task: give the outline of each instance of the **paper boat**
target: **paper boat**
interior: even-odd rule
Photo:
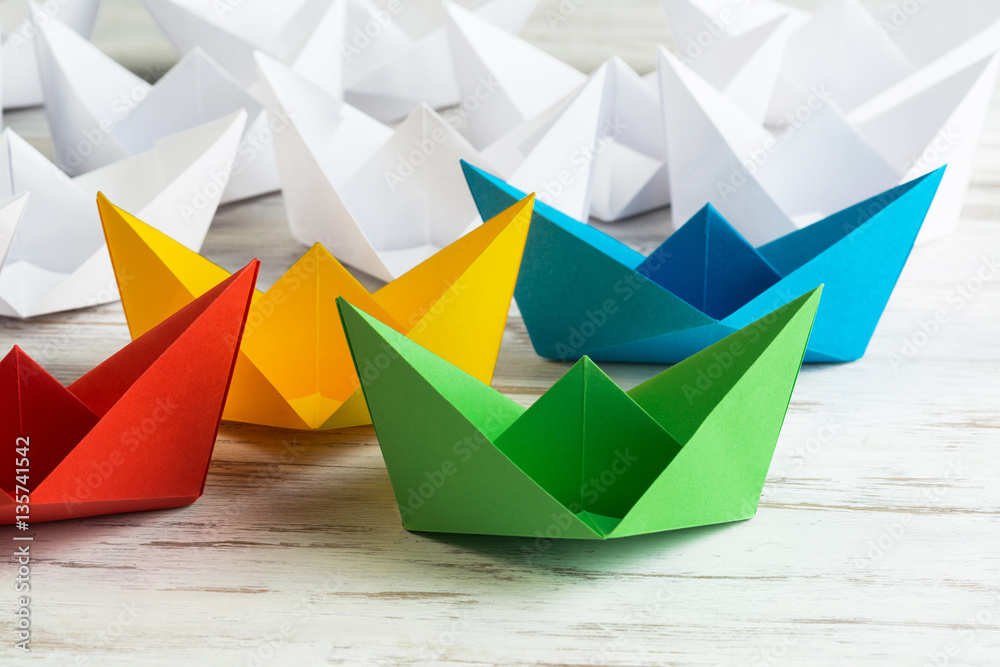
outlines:
[[[805,357],[806,362],[846,362],[862,357],[908,257],[943,176],[942,169],[837,213],[818,223],[755,249],[709,205],[704,208],[647,257],[601,232],[538,202],[535,207],[515,296],[536,352],[543,357],[567,360],[586,355],[601,361],[677,363],[821,284],[827,285]],[[521,196],[516,189],[471,166],[464,165],[472,192],[485,219]]]
[[[291,0],[287,2],[274,2],[270,0],[248,0],[221,4],[212,0],[142,0],[145,6],[180,56],[184,56],[198,47],[204,50],[246,88],[252,88],[258,79],[253,53],[259,50],[291,65],[302,52],[319,45],[311,41],[312,32],[321,29],[328,30],[335,13],[331,8],[343,0]],[[339,68],[339,39],[325,31],[322,39],[338,48],[325,54],[335,56],[328,65]]]
[[[686,220],[709,201],[754,245],[767,243],[899,184],[949,165],[938,196],[925,222],[920,242],[949,234],[956,225],[969,182],[977,144],[1000,63],[1000,56],[989,56],[941,79],[906,80],[844,116],[833,99],[816,92],[797,125],[777,137],[752,120],[668,52],[660,49],[661,94],[672,102],[664,105],[674,220]]]
[[[280,3],[267,0],[248,0],[223,6],[212,0],[142,0],[180,55],[201,46],[247,88],[256,82],[255,50],[286,64],[329,93],[341,97],[381,121],[401,120],[423,103],[435,108],[457,104],[460,100],[445,26],[441,0],[422,0],[400,4],[369,0],[294,0]],[[478,16],[509,32],[518,32],[538,0],[483,0],[472,9]]]
[[[755,513],[796,379],[821,294],[819,288],[625,393],[586,357],[581,360],[528,410],[339,298],[341,314],[401,515],[407,530],[551,538],[607,539],[748,519]],[[379,373],[362,372],[377,364]]]
[[[386,282],[398,277],[466,233],[476,218],[476,209],[466,195],[459,159],[480,160],[479,153],[445,120],[426,105],[418,108],[393,131],[324,91],[272,59],[258,55],[262,78],[262,94],[270,115],[291,118],[291,124],[274,138],[289,225],[295,238],[303,244],[322,243],[339,260]]]
[[[461,100],[457,113],[464,121],[464,134],[477,149],[485,149],[525,123],[543,114],[552,107],[564,101],[588,80],[584,74],[478,15],[451,2],[445,2],[447,31]]]
[[[56,2],[44,2],[33,8],[27,0],[7,0],[0,11],[0,23],[4,29],[0,51],[0,61],[3,108],[8,109],[41,105],[44,99],[41,80],[35,50],[32,44],[38,33],[38,25],[55,20],[59,21],[84,38],[89,38],[93,30],[101,0],[60,0]]]
[[[397,6],[401,11],[391,12],[392,6],[368,0],[346,0],[346,19],[343,37],[343,65],[345,100],[381,121],[394,121],[405,117],[423,103],[435,109],[462,103],[455,71],[456,65],[445,26],[445,11],[441,0],[420,0]],[[472,13],[507,32],[517,34],[537,4],[537,0],[482,0],[471,8]]]
[[[265,292],[255,292],[243,345],[237,361],[233,385],[224,415],[225,419],[293,429],[331,429],[370,423],[336,310],[335,298],[341,295],[483,381],[490,382],[497,359],[533,205],[530,198],[511,207],[381,289],[370,293],[320,245],[316,245]],[[227,272],[101,198],[99,204],[131,334],[136,338],[226,276]]]
[[[154,149],[71,179],[9,128],[0,135],[0,154],[4,168],[0,174],[0,199],[30,192],[31,196],[0,272],[0,315],[24,318],[112,302],[119,298],[93,198],[100,189],[144,216],[153,226],[168,233],[190,249],[200,249],[223,191],[212,179],[213,174],[225,170],[235,156],[246,115],[242,112],[158,141]]]
[[[587,220],[591,216],[604,221],[613,221],[664,206],[669,202],[669,186],[666,147],[659,98],[627,64],[615,58],[598,69],[581,89],[546,124],[533,140],[533,146],[508,180],[519,189],[537,192],[538,199],[576,219]]]
[[[154,148],[157,140],[231,115],[241,110],[248,113],[248,123],[232,168],[221,170],[213,176],[217,185],[225,188],[222,203],[275,191],[280,185],[269,137],[287,122],[279,117],[268,122],[259,103],[219,65],[200,48],[194,49],[152,86],[122,67],[90,43],[57,21],[50,21],[41,30],[35,41],[47,100],[46,111],[52,135],[56,164],[71,176],[81,174]]]
[[[0,427],[6,442],[25,449],[5,462],[0,500],[0,522],[11,525],[17,518],[32,523],[106,514],[176,507],[195,502],[202,494],[257,272],[256,261],[185,307],[66,388],[16,347],[0,362]],[[27,504],[24,496],[30,493],[28,512],[16,506]]]

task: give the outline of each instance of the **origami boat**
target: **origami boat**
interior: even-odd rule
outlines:
[[[25,318],[112,302],[118,299],[114,276],[92,199],[101,188],[189,247],[200,250],[223,190],[212,182],[212,174],[224,172],[236,153],[246,116],[243,111],[158,141],[153,149],[71,179],[8,127],[0,136],[0,157],[5,167],[0,180],[0,199],[30,193],[20,225],[0,253],[10,250],[0,268],[0,316]]]
[[[3,104],[4,109],[34,106],[42,104],[44,100],[42,86],[36,54],[31,42],[38,25],[56,19],[84,38],[89,38],[94,28],[101,0],[61,0],[56,3],[40,3],[37,9],[31,6],[27,0],[17,0],[13,2],[5,2],[5,9],[15,16],[19,14],[25,17],[20,23],[4,23],[0,59],[2,64]],[[41,13],[41,17],[31,16],[37,11]],[[10,14],[4,12],[4,20]]]
[[[0,363],[0,427],[5,442],[23,449],[5,460],[0,503],[0,523],[11,524],[20,519],[33,523],[113,513],[177,507],[195,502],[202,494],[259,264],[255,261],[217,285],[66,388],[16,347]]]
[[[265,292],[255,291],[248,323],[224,417],[229,420],[294,429],[330,429],[370,423],[336,309],[335,298],[341,295],[483,381],[490,382],[499,350],[530,219],[533,201],[529,198],[514,205],[383,288],[370,293],[318,243]],[[98,202],[131,333],[136,338],[226,276],[228,272],[191,251],[100,197]]]
[[[466,196],[459,160],[479,160],[479,155],[452,125],[427,105],[423,104],[393,130],[322,90],[283,64],[258,53],[261,76],[261,93],[269,114],[290,119],[290,125],[273,138],[290,231],[303,244],[322,243],[339,260],[384,281],[395,279],[467,232],[474,225],[476,210]]]
[[[806,362],[846,362],[862,357],[913,246],[943,175],[942,169],[884,193],[759,248],[753,247],[710,206],[705,207],[647,258],[596,229],[572,219],[539,202],[535,207],[515,296],[536,352],[543,357],[567,360],[589,355],[594,360],[675,364],[821,284],[827,285],[805,358]],[[470,188],[485,219],[521,196],[516,189],[470,165],[464,165]]]
[[[938,195],[927,216],[918,244],[952,233],[961,212],[1000,67],[1000,3],[971,0],[926,0],[904,8],[897,6],[872,15],[859,0],[832,0],[812,15],[794,12],[779,35],[785,56],[768,61],[778,78],[767,114],[770,129],[740,108],[705,76],[661,47],[658,67],[670,169],[670,194],[675,219],[686,220],[707,202],[713,204],[753,244],[762,245],[889,188],[949,165]],[[679,44],[689,44],[707,34],[703,18],[726,3],[719,0],[665,0]],[[760,11],[725,8],[737,21],[712,40],[694,62],[715,58],[735,37],[729,29],[742,29],[773,10],[766,2]]]
[[[273,152],[270,148],[271,134],[286,122],[279,118],[268,124],[261,104],[201,48],[193,49],[152,86],[114,61],[85,39],[57,21],[51,21],[40,29],[36,45],[46,99],[50,101],[45,108],[51,130],[56,163],[69,175],[74,176],[154,148],[157,140],[245,110],[249,118],[233,165],[212,175],[215,188],[225,188],[222,204],[278,190],[280,185]]]
[[[423,102],[435,107],[454,105],[460,101],[445,26],[441,0],[426,0],[397,4],[368,0],[294,0],[290,2],[237,2],[221,5],[215,0],[142,0],[178,53],[183,54],[200,45],[247,87],[257,81],[253,54],[257,50],[291,66],[317,84],[382,121],[401,120]],[[538,0],[483,0],[472,9],[476,14],[512,34],[520,30]]]
[[[754,516],[821,296],[818,288],[626,393],[585,357],[527,410],[340,298],[341,315],[402,518],[407,530],[555,538],[606,539],[740,520]]]

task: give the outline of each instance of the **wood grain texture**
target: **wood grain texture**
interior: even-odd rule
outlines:
[[[467,665],[900,665],[998,665],[1000,656],[1000,273],[977,285],[976,272],[1000,258],[1000,105],[995,101],[960,227],[954,236],[916,249],[865,358],[853,364],[805,368],[798,383],[756,518],[747,522],[602,543],[410,534],[403,530],[372,429],[316,434],[223,424],[203,499],[188,508],[36,525],[32,581],[33,639],[30,660],[12,651],[11,615],[0,615],[0,665],[402,665],[450,662]],[[112,305],[24,322],[0,318],[0,349],[18,344],[65,383],[73,380],[129,342],[121,306]],[[537,12],[526,34],[586,70],[612,49],[651,59],[654,42],[668,38],[655,0],[620,3],[590,0],[547,38],[544,15]],[[204,248],[206,256],[232,270],[259,255],[264,286],[272,283],[304,250],[289,236],[279,195],[221,209]],[[521,320],[510,318],[493,386],[528,405],[567,369],[534,356]],[[669,232],[668,212],[604,228],[642,251],[655,247]],[[5,115],[7,122],[44,149],[48,142],[43,115],[36,110]],[[627,388],[656,373],[659,367],[605,364],[605,371]],[[135,50],[145,43],[105,8],[98,34],[105,41],[124,31]],[[940,310],[948,321],[931,337],[921,329]],[[15,592],[5,583],[0,608],[13,609]],[[968,299],[955,290],[963,284],[973,291]],[[13,544],[5,527],[0,544]]]

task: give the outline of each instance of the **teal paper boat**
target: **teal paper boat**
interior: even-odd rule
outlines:
[[[676,363],[824,283],[825,291],[805,357],[806,362],[845,362],[862,358],[913,246],[943,176],[942,168],[756,249],[710,206],[706,206],[649,256],[644,256],[605,234],[537,201],[514,295],[537,354],[550,359],[568,360],[587,356],[600,361]],[[516,188],[464,162],[467,181],[484,220],[524,197]]]

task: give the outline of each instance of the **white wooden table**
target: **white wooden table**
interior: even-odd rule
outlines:
[[[597,665],[901,666],[1000,665],[1000,264],[1000,104],[994,105],[958,234],[915,251],[863,361],[802,371],[756,517],[748,522],[615,541],[538,543],[524,539],[410,534],[403,530],[371,428],[342,433],[294,433],[224,423],[203,498],[188,508],[33,525],[32,654],[26,657],[12,650],[13,558],[5,554],[0,600],[0,665],[148,665],[496,664]],[[652,63],[653,43],[669,38],[656,1],[576,0],[568,20],[550,31],[543,11],[560,3],[547,0],[525,33],[585,69],[617,48],[641,68]],[[24,322],[0,318],[1,351],[17,343],[64,382],[72,381],[129,341],[120,304]],[[259,255],[264,285],[271,284],[303,251],[287,233],[280,195],[221,209],[205,247],[205,255],[232,270]],[[528,405],[567,369],[533,355],[522,322],[511,318],[493,386]],[[97,40],[114,54],[131,53],[142,67],[162,68],[163,44],[134,5],[112,0],[104,13]],[[650,250],[667,234],[666,212],[608,229],[639,249]],[[38,110],[8,114],[5,120],[42,148],[47,142],[44,118]],[[604,365],[611,376],[628,388],[657,372],[657,367]],[[930,336],[921,327],[941,310],[948,321]],[[12,555],[11,529],[3,529],[0,541]],[[600,33],[595,47],[582,40]]]

